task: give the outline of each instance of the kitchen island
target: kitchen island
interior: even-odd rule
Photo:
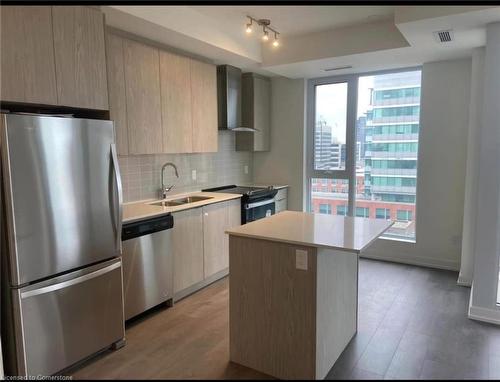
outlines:
[[[227,230],[229,237],[230,307],[230,357],[232,361],[282,379],[323,379],[357,331],[357,306],[358,254],[392,225],[392,221],[316,214],[290,211],[284,211],[276,215]]]

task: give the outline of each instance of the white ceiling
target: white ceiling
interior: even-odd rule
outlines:
[[[418,65],[428,62],[470,56],[473,49],[485,45],[485,24],[500,21],[500,7],[484,6],[453,6],[441,7],[419,6],[212,6],[108,6],[103,8],[106,14],[106,22],[110,25],[190,54],[201,56],[217,64],[230,64],[251,71],[267,75],[279,75],[291,78],[309,78],[334,74],[323,70],[327,68],[349,65],[353,68],[334,73],[339,74]],[[255,18],[269,18],[280,34],[282,45],[276,49],[255,36],[246,34],[244,30],[247,14]],[[444,29],[454,29],[455,42],[447,44],[438,44],[433,37],[433,32]]]
[[[394,16],[394,6],[191,6],[191,8],[212,18],[221,23],[235,22],[242,29],[246,21],[246,14],[260,20],[262,18],[270,19],[272,26],[276,28],[281,34],[290,36],[349,26],[362,23],[392,19]]]

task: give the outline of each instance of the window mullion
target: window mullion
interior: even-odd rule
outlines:
[[[346,131],[347,129],[346,148],[346,171],[348,175],[349,182],[348,193],[348,209],[347,216],[355,216],[356,179],[356,126],[358,91],[358,76],[353,76],[353,78],[349,80],[348,85],[347,121]]]

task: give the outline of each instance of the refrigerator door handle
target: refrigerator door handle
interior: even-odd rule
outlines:
[[[106,267],[73,279],[61,282],[36,289],[23,292],[21,292],[21,299],[25,299],[31,297],[43,294],[52,292],[69,287],[70,286],[82,283],[89,280],[110,272],[115,269],[121,267],[121,262],[116,262]]]
[[[116,150],[116,146],[113,142],[110,146],[111,146],[111,158],[113,166],[113,170],[115,175],[116,188],[117,192],[117,198],[112,200],[116,200],[118,205],[114,209],[116,212],[116,220],[115,224],[116,230],[116,244],[118,249],[121,255],[122,249],[121,235],[122,227],[123,203],[122,188],[121,177],[118,163],[118,159]]]

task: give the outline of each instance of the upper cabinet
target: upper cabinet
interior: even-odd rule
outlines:
[[[108,81],[111,117],[115,123],[119,155],[135,154],[212,152],[217,151],[217,107],[216,70],[215,66],[162,50],[107,32],[106,45],[108,68]]]
[[[162,122],[164,152],[169,153],[189,153],[193,152],[193,136],[192,113],[190,59],[186,57],[173,54],[165,51],[160,51],[161,102]]]
[[[217,89],[216,66],[191,59],[191,87],[192,107],[193,129],[193,152],[217,152],[218,148],[218,132],[217,109]]]
[[[124,60],[125,84],[129,154],[151,154],[163,152],[162,122],[161,111],[159,61],[159,51],[155,48],[130,40],[124,39]]]
[[[2,101],[22,102],[44,104],[57,104],[56,80],[55,73],[54,52],[52,29],[52,18],[51,7],[47,6],[0,6],[1,18],[1,87],[0,92]]]
[[[236,132],[236,151],[268,151],[270,148],[270,117],[271,87],[270,79],[254,73],[244,73],[242,76],[242,126],[252,128],[258,131],[252,132]]]
[[[125,83],[125,76],[123,50],[124,41],[121,37],[107,33],[106,36],[106,49],[107,71],[110,118],[114,122],[117,150],[120,155],[128,155],[128,140],[127,117]]]
[[[104,33],[104,20],[103,15],[98,9],[82,6],[52,6],[54,44],[58,99],[60,105],[93,109],[107,110],[108,106]]]
[[[1,71],[1,101],[7,101],[49,105],[55,105],[104,110],[108,109],[108,103],[104,38],[104,22],[102,13],[96,9],[83,6],[31,6],[27,7],[17,6],[1,6],[1,42],[2,46]]]

